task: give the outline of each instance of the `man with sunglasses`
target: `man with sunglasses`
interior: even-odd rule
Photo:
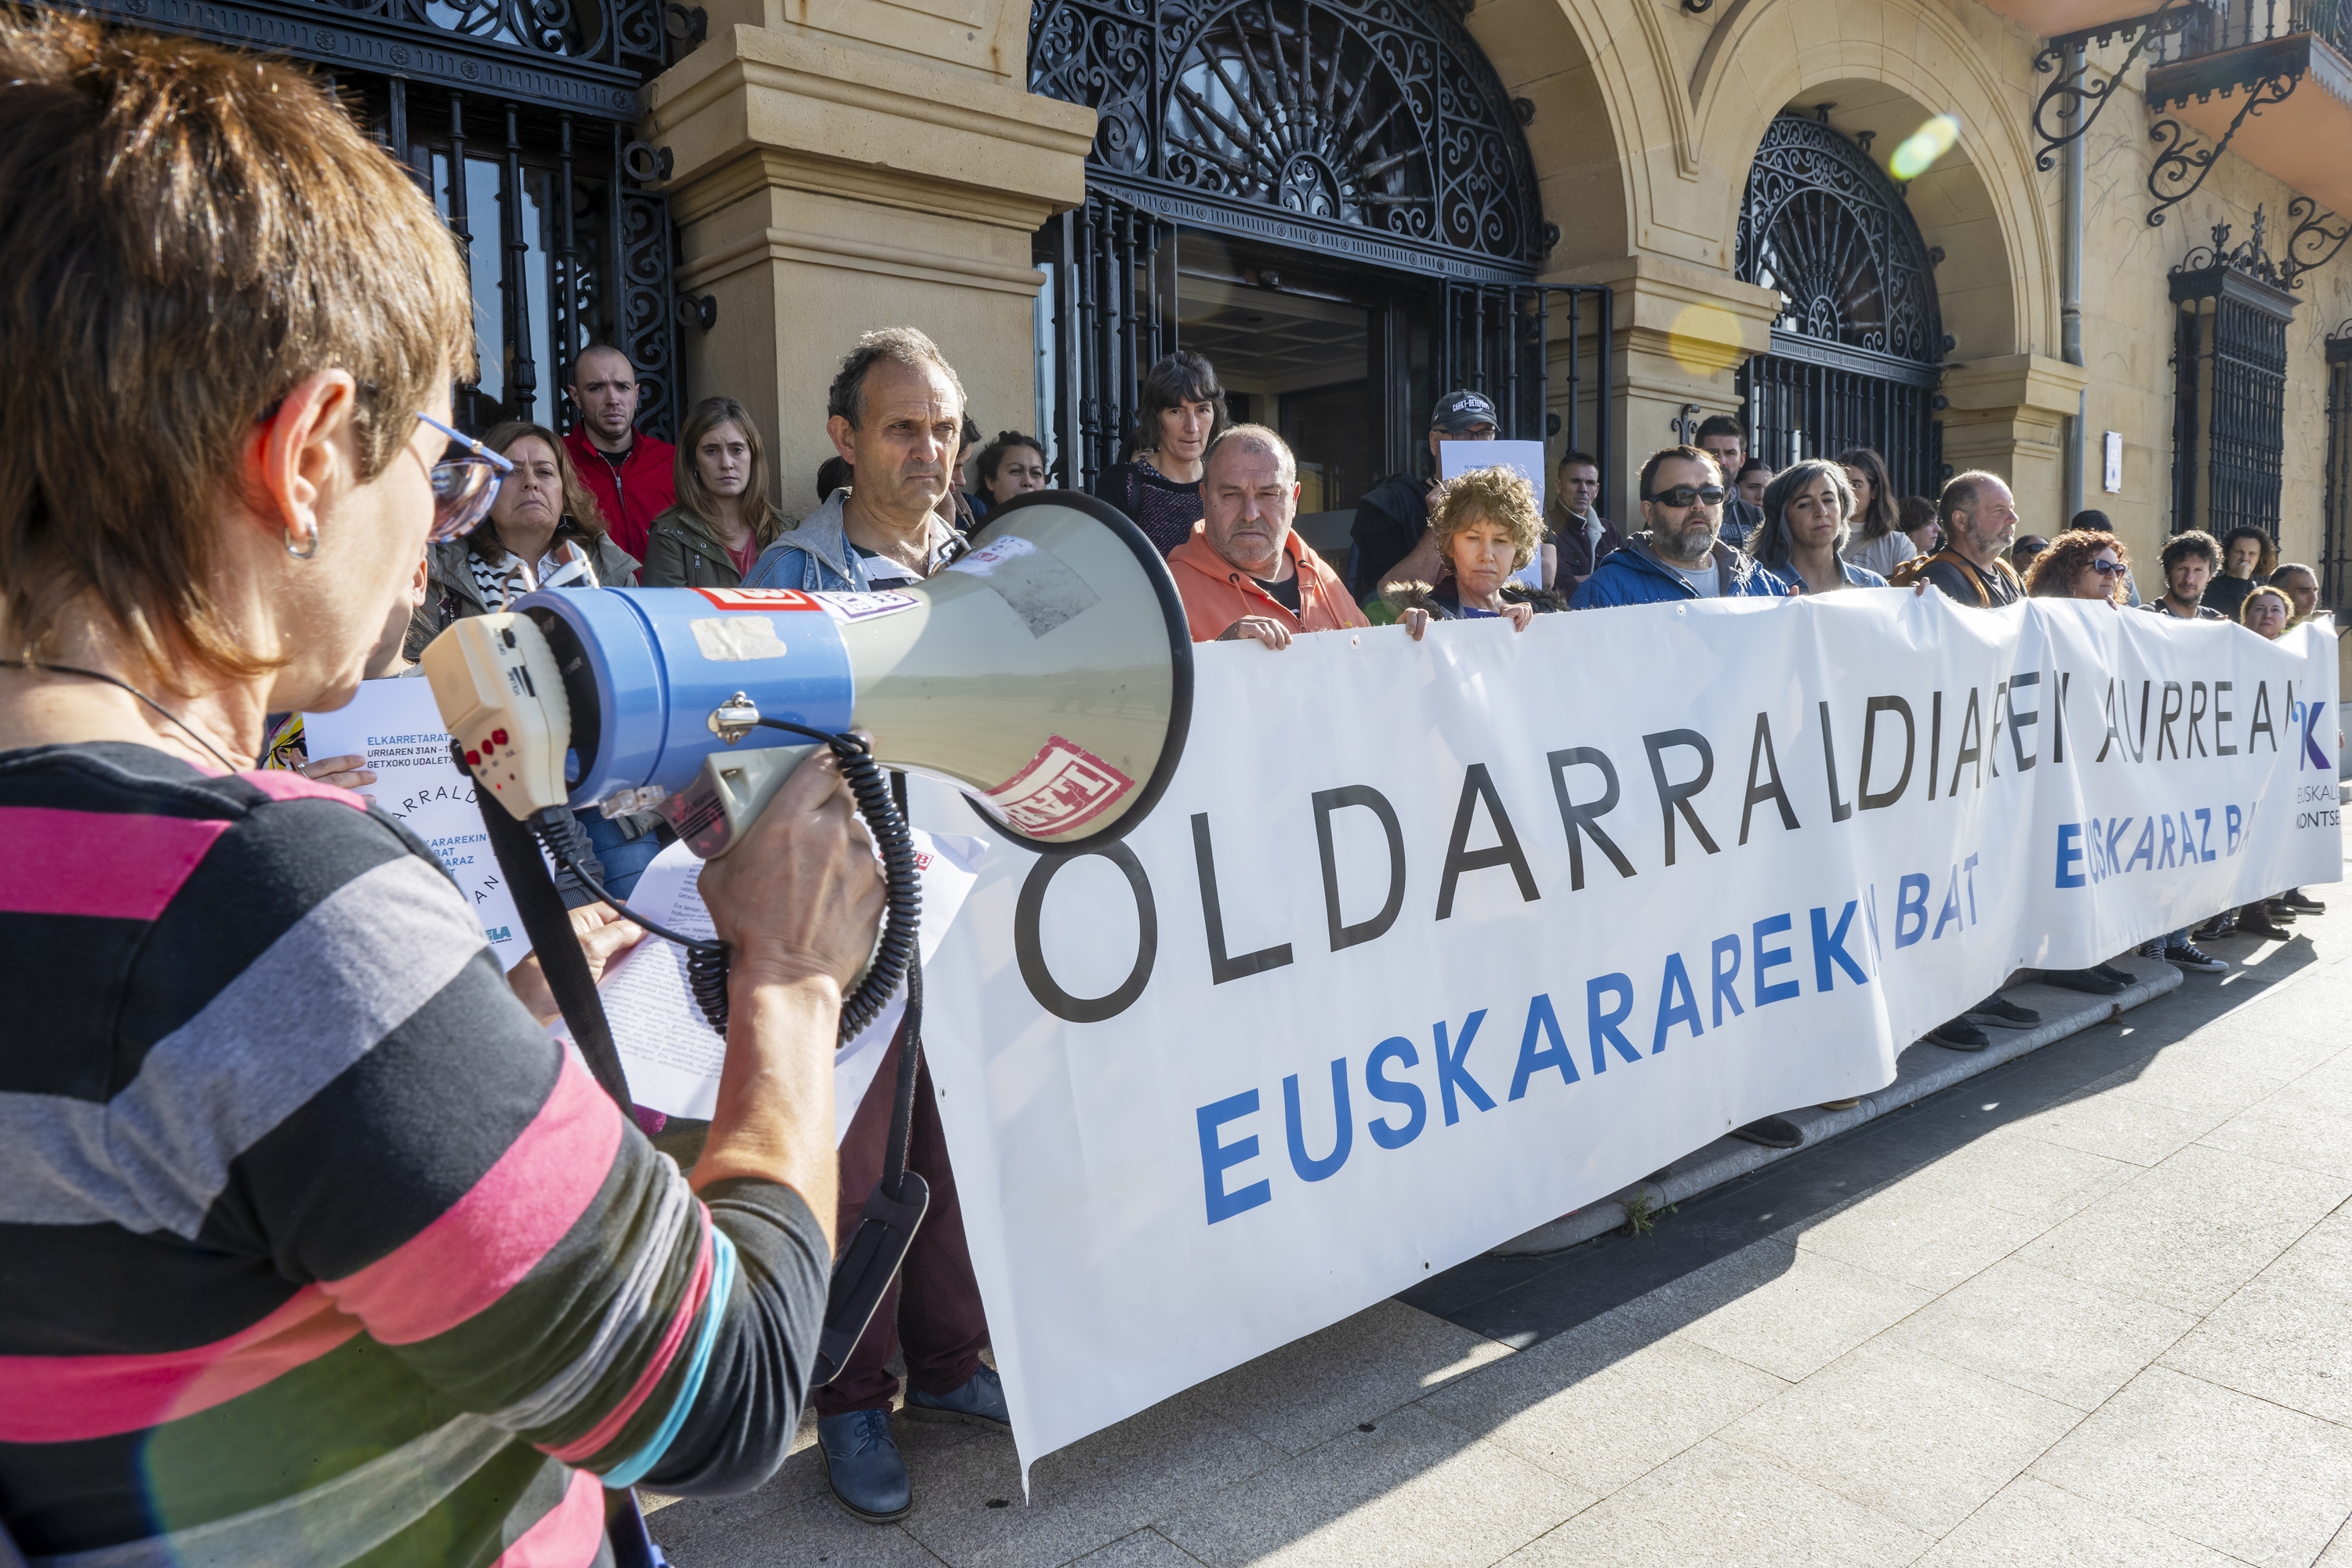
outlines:
[[[1653,453],[1640,473],[1639,495],[1645,530],[1605,560],[1573,595],[1571,608],[1612,607],[1701,598],[1786,595],[1782,582],[1718,538],[1727,490],[1720,469],[1711,454],[1692,446],[1677,446]]]

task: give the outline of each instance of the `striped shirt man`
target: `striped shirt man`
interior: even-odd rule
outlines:
[[[750,1179],[715,1184],[699,1198],[510,994],[464,900],[421,842],[353,795],[280,771],[209,777],[156,750],[120,742],[0,752],[0,1521],[34,1565],[113,1568],[221,1563],[569,1565],[604,1563],[603,1489],[642,1481],[676,1493],[742,1489],[773,1470],[797,1422],[831,1262],[818,1221],[791,1188]]]

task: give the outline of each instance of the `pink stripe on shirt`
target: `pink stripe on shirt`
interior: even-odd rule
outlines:
[[[488,1308],[525,1277],[574,1226],[602,1190],[621,1145],[624,1129],[618,1110],[576,1058],[566,1051],[556,1083],[541,1110],[487,1173],[453,1206],[391,1254],[324,1289],[381,1343],[416,1343],[447,1331]]]
[[[152,921],[163,910],[227,826],[227,821],[17,806],[0,808],[0,911]]]
[[[0,1443],[50,1443],[80,1441],[135,1431],[199,1413],[263,1386],[283,1373],[325,1355],[362,1332],[359,1321],[342,1314],[317,1287],[303,1287],[270,1313],[244,1331],[206,1345],[161,1353],[0,1357]]]
[[[575,1471],[562,1499],[520,1536],[497,1558],[490,1568],[587,1568],[596,1561],[603,1543],[604,1526],[603,1489],[592,1474]]]
[[[635,1415],[676,1359],[709,1296],[717,1263],[707,1209],[698,1202],[697,1210],[702,1221],[700,1245],[695,1270],[685,1298],[652,1356],[624,1399],[587,1434],[562,1447],[545,1450],[553,1457],[572,1464],[583,1461],[613,1441],[628,1420]],[[724,1311],[724,1303],[716,1303],[712,1310]]]

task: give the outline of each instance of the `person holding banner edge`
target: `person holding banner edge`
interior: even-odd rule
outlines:
[[[0,990],[20,1026],[0,1045],[0,1222],[10,1226],[13,1288],[0,1303],[0,1540],[27,1556],[257,1563],[281,1558],[295,1530],[305,1562],[609,1563],[605,1515],[637,1481],[689,1494],[750,1489],[774,1473],[797,1424],[826,1300],[835,1189],[829,1084],[841,994],[869,952],[883,896],[870,846],[828,760],[802,767],[704,895],[734,954],[726,1080],[709,1147],[689,1184],[509,993],[472,913],[425,845],[348,792],[252,766],[270,710],[332,710],[352,693],[430,539],[460,537],[489,510],[496,471],[470,441],[447,457],[451,388],[475,353],[466,274],[431,200],[307,73],[212,47],[56,15],[0,24],[0,203],[49,220],[0,229],[9,405],[25,416],[0,468],[0,816],[20,864],[79,868],[37,898],[0,900],[12,940]],[[91,1128],[172,1128],[136,1160]],[[156,459],[90,467],[88,453],[138,451]]]

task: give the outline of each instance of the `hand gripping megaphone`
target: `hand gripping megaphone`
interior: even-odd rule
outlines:
[[[927,581],[898,590],[854,594],[730,589],[557,590],[530,594],[512,611],[457,621],[426,647],[422,661],[445,721],[478,780],[519,821],[550,806],[659,812],[698,856],[725,854],[811,747],[807,732],[867,731],[880,763],[957,783],[1003,834],[1044,848],[1071,849],[1118,837],[1148,814],[1180,760],[1191,714],[1192,647],[1180,598],[1156,548],[1115,508],[1074,491],[1025,494],[994,511],[966,553]]]

